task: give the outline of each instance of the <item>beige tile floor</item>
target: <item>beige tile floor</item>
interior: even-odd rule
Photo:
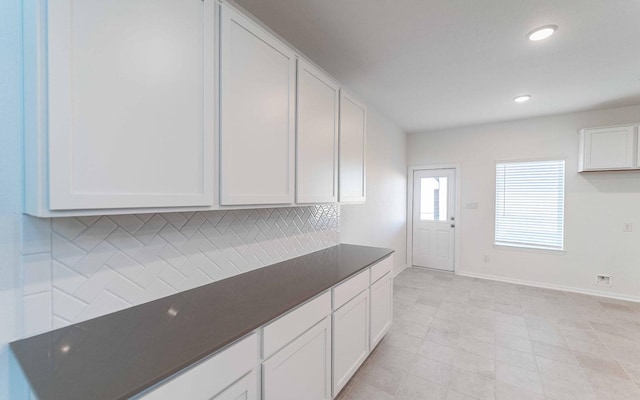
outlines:
[[[413,268],[400,273],[394,283],[394,323],[390,331],[339,396],[339,400],[396,400],[423,399],[468,400],[472,399],[525,400],[551,399],[558,400],[615,400],[640,399],[640,304],[590,296],[456,276],[451,274]]]

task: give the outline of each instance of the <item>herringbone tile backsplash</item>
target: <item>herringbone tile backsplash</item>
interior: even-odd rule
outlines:
[[[306,207],[114,216],[60,218],[53,221],[52,237],[53,301],[54,328],[101,315],[215,281],[280,261],[339,244],[340,207],[336,205]]]

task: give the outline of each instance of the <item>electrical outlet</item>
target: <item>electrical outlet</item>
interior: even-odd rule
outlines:
[[[612,285],[611,276],[609,275],[596,275],[596,285],[598,286],[611,287]]]
[[[465,203],[464,208],[467,209],[477,209],[478,207],[478,203],[476,202],[468,202],[470,203]]]
[[[632,232],[633,228],[632,223],[628,222],[623,224],[623,231],[626,232]]]

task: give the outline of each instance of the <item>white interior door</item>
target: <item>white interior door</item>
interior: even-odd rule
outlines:
[[[435,169],[431,170],[414,170],[413,205],[413,265],[449,271],[454,271],[454,245],[455,217],[454,213],[456,208],[455,199],[455,169]]]

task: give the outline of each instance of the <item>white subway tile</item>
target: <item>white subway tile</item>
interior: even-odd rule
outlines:
[[[132,235],[134,233],[144,225],[144,222],[145,221],[134,215],[114,215],[108,217],[121,228]]]
[[[124,215],[120,216],[71,218],[54,224],[52,249],[55,292],[53,306],[57,325],[74,322],[152,300],[234,275],[339,243],[339,206],[329,205],[298,208],[196,212],[185,213]]]
[[[102,217],[90,226],[75,239],[74,238],[74,243],[86,251],[90,251],[103,241],[107,236],[117,228],[117,225],[107,217]]]
[[[75,297],[86,303],[91,303],[94,299],[101,294],[115,276],[115,272],[107,266],[102,267],[81,286],[74,294]]]
[[[73,294],[81,286],[87,281],[86,277],[70,268],[69,268],[54,260],[52,263],[53,277],[53,281],[55,288],[63,291],[69,294]]]
[[[107,291],[102,291],[90,305],[83,310],[81,314],[77,318],[78,321],[82,321],[118,311],[132,305],[121,298]]]
[[[53,238],[52,245],[52,257],[63,264],[69,267],[75,266],[86,254],[86,252],[74,244],[58,234],[54,233],[52,237]]]
[[[53,230],[55,232],[66,239],[71,241],[77,238],[83,231],[87,229],[87,225],[83,224],[79,219],[71,217],[67,218],[55,218],[52,220]]]
[[[89,305],[86,303],[81,301],[75,297],[54,288],[53,293],[53,311],[54,315],[68,321],[75,322],[78,315]]]

